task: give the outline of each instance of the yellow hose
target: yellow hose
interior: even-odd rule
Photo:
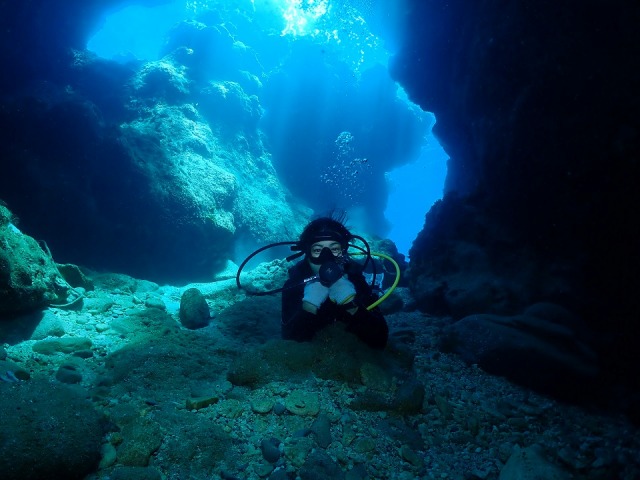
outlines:
[[[387,290],[383,296],[382,296],[376,301],[367,307],[367,310],[371,310],[377,306],[385,300],[393,291],[397,286],[400,280],[400,270],[399,266],[395,260],[391,257],[385,254],[381,253],[371,253],[371,256],[375,256],[383,258],[391,262],[394,266],[396,270],[396,277],[391,287]],[[349,255],[365,255],[365,253],[356,252]]]

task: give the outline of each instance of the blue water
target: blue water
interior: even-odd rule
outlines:
[[[432,134],[427,140],[418,159],[408,164],[393,170],[387,174],[387,180],[390,186],[390,191],[385,215],[392,225],[387,237],[394,240],[400,252],[407,255],[417,233],[424,227],[424,213],[443,195],[443,187],[447,171],[446,163],[449,158]]]
[[[88,49],[105,58],[123,61],[131,59],[150,60],[158,60],[167,32],[176,22],[190,17],[184,6],[184,2],[177,2],[151,8],[134,5],[128,6],[105,14],[103,23],[88,42]]]
[[[270,138],[274,164],[282,181],[296,197],[317,211],[324,205],[346,209],[353,217],[352,223],[361,223],[371,233],[391,238],[405,256],[424,222],[424,214],[433,203],[442,196],[447,156],[432,134],[425,135],[422,147],[412,156],[407,156],[405,142],[411,140],[411,133],[405,135],[401,124],[393,133],[388,126],[367,122],[371,118],[396,117],[398,105],[389,101],[389,82],[373,71],[385,65],[391,53],[386,48],[397,43],[392,26],[383,23],[393,21],[390,12],[374,11],[362,1],[362,11],[338,9],[347,4],[328,1],[258,0],[250,1],[174,2],[150,8],[130,5],[106,13],[102,23],[88,42],[88,48],[99,56],[124,62],[134,59],[145,61],[158,60],[171,28],[180,21],[194,19],[212,9],[218,21],[225,24],[234,37],[254,49],[263,69],[262,80],[267,86],[259,96],[265,112],[262,128]],[[343,134],[353,135],[351,158],[336,149],[336,141]],[[293,115],[299,102],[305,102],[314,117],[301,126],[301,118]],[[297,48],[302,52],[299,57],[306,65],[286,65],[285,60]],[[268,88],[268,75],[276,71],[282,76],[280,88]],[[347,107],[351,110],[346,117],[342,111],[345,95],[356,99]],[[369,23],[387,37],[381,38],[369,30]],[[259,37],[256,28],[271,32],[271,37]],[[398,102],[409,102],[398,88]],[[265,38],[273,38],[274,42],[260,48]],[[296,94],[299,85],[306,86],[309,91]],[[382,157],[376,162],[374,153],[381,151]],[[301,155],[309,159],[306,163],[299,161]],[[351,74],[343,72],[345,67],[352,70]],[[388,139],[399,144],[388,145]]]

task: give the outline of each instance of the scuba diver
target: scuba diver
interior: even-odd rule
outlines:
[[[305,257],[289,270],[289,278],[283,287],[282,300],[282,338],[308,342],[321,329],[337,321],[346,323],[346,331],[351,332],[372,348],[381,349],[385,347],[388,339],[388,326],[378,307],[368,310],[367,306],[373,304],[378,299],[362,273],[363,268],[361,264],[351,259],[347,254],[349,242],[355,238],[341,221],[328,217],[321,217],[310,222],[303,230],[297,247]]]
[[[332,215],[315,219],[306,225],[298,241],[287,241],[270,244],[260,248],[248,256],[240,265],[236,275],[236,286],[251,295],[260,296],[282,292],[282,338],[301,341],[310,341],[319,330],[338,321],[346,325],[345,329],[374,349],[384,349],[388,339],[388,326],[378,307],[396,288],[400,279],[400,269],[394,258],[382,253],[372,253],[366,239],[352,233],[344,226],[344,214],[336,218]],[[288,262],[303,256],[304,258],[288,270],[288,278],[283,287],[267,291],[256,291],[243,286],[240,280],[242,270],[253,257],[268,249],[288,244],[295,253],[287,257]],[[389,288],[383,289],[384,268],[372,256],[383,258],[393,265],[396,271],[393,283]],[[361,264],[351,257],[364,254],[366,260]],[[359,241],[367,248],[354,244],[355,239]],[[360,252],[348,253],[349,248],[354,248]]]

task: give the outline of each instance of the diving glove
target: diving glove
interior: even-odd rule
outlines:
[[[333,283],[329,289],[329,298],[333,301],[339,305],[344,305],[349,303],[355,298],[356,292],[355,285],[345,277],[343,276],[337,280]]]

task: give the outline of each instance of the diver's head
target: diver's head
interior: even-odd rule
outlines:
[[[353,237],[349,230],[345,227],[341,221],[330,217],[321,217],[310,222],[303,231],[300,237],[299,243],[300,249],[304,252],[307,259],[312,263],[318,265],[333,257],[340,257],[346,252],[349,242]],[[328,257],[328,252],[333,255]]]

